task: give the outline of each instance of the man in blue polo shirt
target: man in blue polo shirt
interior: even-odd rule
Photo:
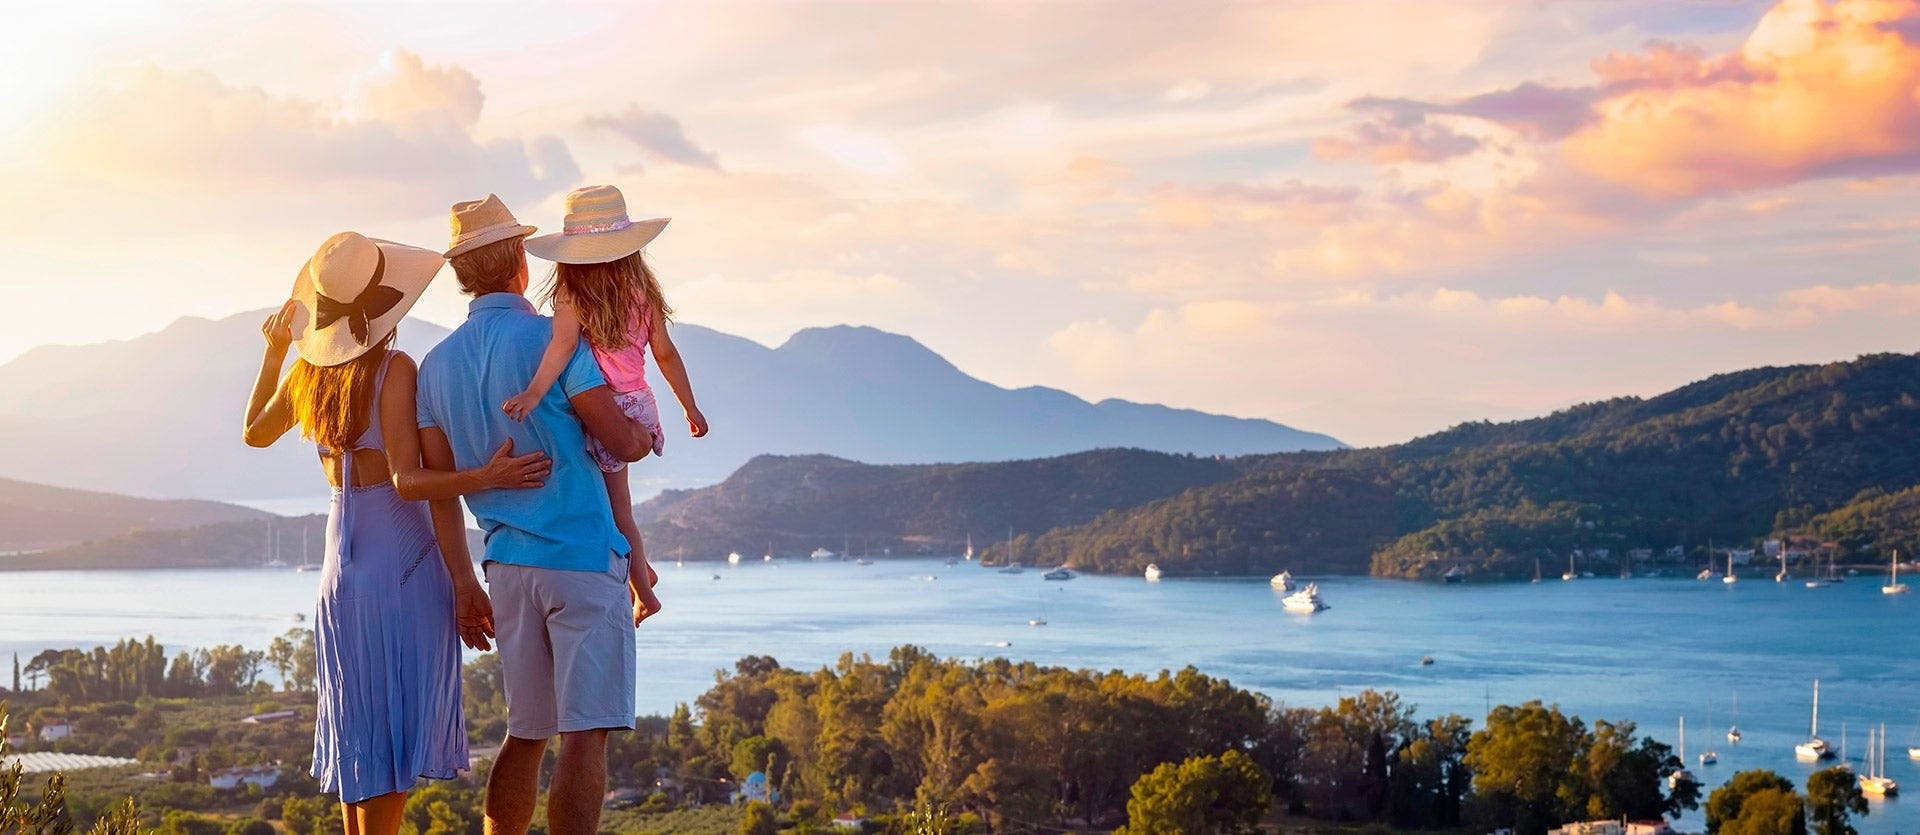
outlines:
[[[522,423],[509,418],[500,405],[527,386],[551,337],[551,324],[523,297],[529,283],[523,239],[535,229],[518,223],[496,196],[453,206],[453,247],[447,252],[462,290],[473,297],[468,320],[425,356],[419,366],[417,406],[423,461],[434,469],[468,468],[487,461],[506,439],[520,452],[539,450],[551,457],[551,474],[541,488],[471,492],[464,499],[485,534],[485,565],[508,711],[508,734],[488,780],[485,810],[488,833],[526,833],[538,800],[539,765],[549,738],[561,738],[548,806],[548,831],[554,835],[596,832],[605,784],[606,732],[613,728],[633,728],[635,697],[635,607],[643,576],[629,568],[628,542],[614,525],[601,472],[586,450],[586,432],[623,460],[637,461],[652,449],[650,432],[622,412],[584,342],[557,383]],[[462,613],[462,637],[487,625],[470,613]]]

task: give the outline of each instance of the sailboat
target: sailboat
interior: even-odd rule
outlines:
[[[1535,565],[1535,570],[1531,582],[1538,585],[1542,580],[1541,563],[1540,559],[1536,556]]]
[[[1560,577],[1564,581],[1571,581],[1577,579],[1579,575],[1576,570],[1574,553],[1569,553],[1569,569]]]
[[[964,560],[971,562],[974,558],[974,547],[971,538],[970,532],[967,536],[965,552],[964,553]]]
[[[1870,728],[1869,748],[1866,760],[1867,774],[1859,779],[1859,784],[1863,793],[1884,797],[1898,795],[1899,787],[1897,782],[1885,774],[1885,727],[1883,723],[1877,736]]]
[[[1909,585],[1898,582],[1898,552],[1894,550],[1890,565],[1890,579],[1888,584],[1883,586],[1881,590],[1883,594],[1890,595],[1906,594],[1910,592]]]
[[[1668,775],[1667,780],[1670,789],[1677,788],[1684,783],[1696,783],[1695,777],[1683,767],[1686,760],[1685,731],[1684,716],[1680,716],[1679,721],[1679,760],[1682,766]]]
[[[1787,566],[1787,550],[1783,541],[1781,548],[1780,555],[1780,567],[1775,579],[1777,583],[1784,583],[1789,577]]]
[[[1796,758],[1803,761],[1814,761],[1834,758],[1834,754],[1831,748],[1818,734],[1819,682],[1817,678],[1814,682],[1812,709],[1812,721],[1809,739],[1805,742],[1797,744],[1794,749]]]
[[[774,560],[771,543],[769,542],[767,549],[763,556],[763,562],[773,562]]]
[[[1738,744],[1741,740],[1743,736],[1737,724],[1737,712],[1738,708],[1737,693],[1732,695],[1732,711],[1735,721],[1731,724],[1726,736],[1729,743]]]
[[[270,516],[266,521],[267,525],[267,557],[263,565],[269,568],[283,568],[287,565],[280,557],[278,543],[278,532],[274,526],[273,520]]]
[[[1906,749],[1910,760],[1920,761],[1920,745],[1911,745]]]
[[[1006,566],[1000,569],[999,573],[1008,574],[1019,574],[1024,572],[1024,568],[1019,563],[1015,557],[1014,546],[1014,534],[1011,525],[1008,531],[1008,560]]]
[[[1703,766],[1710,766],[1716,764],[1718,759],[1717,752],[1710,747],[1698,756],[1698,763]],[[1709,727],[1712,727],[1711,714],[1709,709],[1708,720]]]
[[[1732,549],[1730,549],[1727,556],[1727,570],[1722,579],[1722,583],[1730,585],[1736,583],[1738,578],[1734,570]]]
[[[319,568],[310,562],[309,545],[311,528],[307,526],[302,526],[301,564],[296,568],[296,572],[309,572]]]

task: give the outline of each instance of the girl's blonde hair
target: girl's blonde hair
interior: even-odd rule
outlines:
[[[302,436],[337,453],[352,448],[369,426],[376,377],[393,338],[390,334],[387,339],[357,358],[336,366],[315,366],[301,359],[295,362],[286,379],[286,391],[293,414],[301,429]]]
[[[663,319],[670,319],[673,311],[664,298],[659,282],[639,251],[615,261],[590,264],[557,264],[547,296],[548,302],[562,295],[574,308],[587,338],[594,347],[604,351],[616,351],[628,347],[632,334],[628,326],[634,316],[651,317],[656,310]]]

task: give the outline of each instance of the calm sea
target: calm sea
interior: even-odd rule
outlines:
[[[1821,590],[1752,576],[1734,585],[1674,578],[1445,586],[1364,578],[1329,578],[1320,582],[1329,610],[1310,617],[1286,614],[1264,579],[1165,580],[1084,576],[1068,582],[1045,582],[1036,570],[1013,576],[936,559],[890,560],[870,566],[788,559],[769,563],[660,565],[665,612],[640,630],[640,710],[663,713],[705,690],[715,670],[746,654],[770,654],[789,666],[813,667],[849,651],[879,654],[902,642],[962,658],[1002,655],[1068,666],[1148,672],[1188,665],[1295,705],[1321,705],[1364,688],[1392,689],[1427,715],[1448,711],[1482,717],[1486,705],[1540,698],[1587,718],[1630,719],[1671,745],[1684,714],[1691,770],[1714,786],[1738,770],[1766,766],[1800,781],[1812,768],[1795,762],[1790,747],[1808,734],[1812,681],[1822,680],[1821,734],[1863,766],[1867,730],[1885,722],[1889,732],[1888,773],[1920,793],[1920,764],[1906,757],[1920,730],[1920,596],[1882,596],[1879,577],[1864,576]],[[150,633],[171,647],[231,643],[261,647],[311,609],[317,575],[264,569],[0,573],[0,653],[97,644]],[[1920,800],[1875,801],[1862,832],[1911,832],[1920,828]],[[1720,754],[1719,765],[1702,767],[1691,760],[1709,747]],[[1724,735],[1734,722],[1746,736],[1735,746]]]

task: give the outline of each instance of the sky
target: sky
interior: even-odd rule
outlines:
[[[0,362],[40,343],[89,343],[152,331],[183,315],[222,316],[277,304],[318,242],[341,229],[444,249],[449,204],[495,191],[528,223],[557,230],[566,190],[593,182],[619,185],[636,215],[674,218],[648,252],[681,319],[776,345],[799,328],[848,322],[909,334],[982,379],[1276,420],[1362,444],[1392,443],[1468,420],[1516,418],[1617,394],[1652,394],[1719,371],[1915,349],[1920,293],[1920,0],[1733,2],[1342,2],[1322,3],[371,4],[46,4],[10,11],[0,53]],[[456,325],[465,305],[447,271],[415,313]]]

